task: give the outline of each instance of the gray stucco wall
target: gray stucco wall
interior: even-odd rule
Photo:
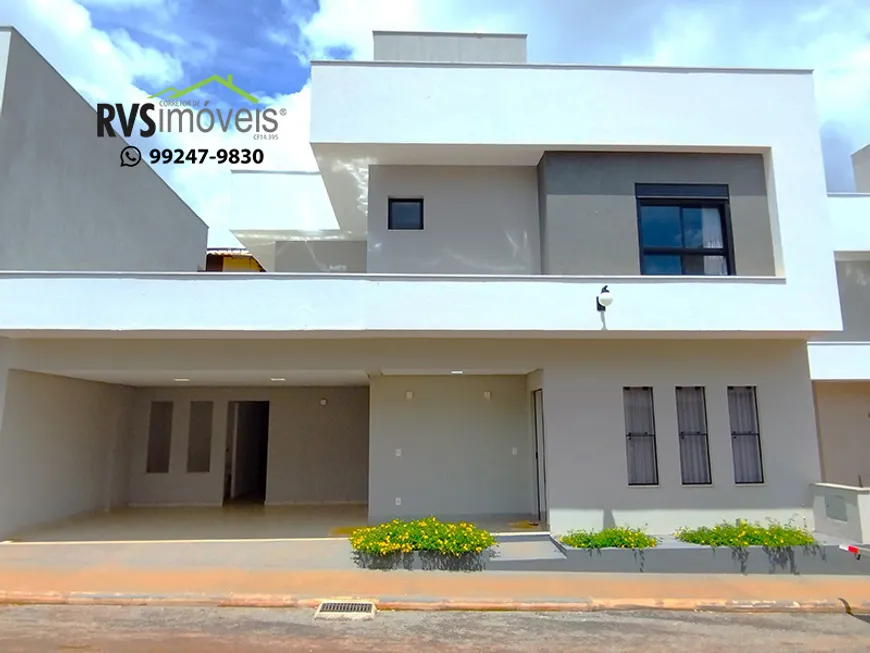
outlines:
[[[271,504],[290,503],[364,503],[367,498],[369,478],[368,456],[369,446],[369,391],[367,387],[299,387],[288,391],[281,400],[271,404],[267,501]],[[327,405],[321,405],[321,399],[326,399]]]
[[[368,272],[377,273],[468,274],[540,274],[540,247],[536,169],[531,166],[369,166],[368,226]],[[391,198],[424,198],[424,229],[420,231],[387,230],[387,200]]]
[[[270,401],[266,503],[275,505],[302,503],[343,502],[364,503],[368,492],[369,396],[367,387],[291,387],[275,388],[237,387],[233,388],[201,387],[197,388],[140,388],[136,390],[136,406],[133,421],[131,464],[129,468],[130,503],[138,505],[218,505],[222,503],[228,411],[228,403],[234,401]],[[173,401],[174,408],[169,472],[164,474],[145,474],[150,406],[151,401]],[[188,444],[190,407],[191,401],[213,401],[214,406],[210,472],[206,473],[188,473],[186,467]]]
[[[0,29],[0,49],[8,42],[8,61],[0,111],[0,230],[0,268],[17,270],[194,271],[204,264],[208,227],[145,162],[134,168],[120,167],[119,155],[126,143],[120,138],[96,138],[96,112],[15,30]]]
[[[822,340],[847,341],[870,341],[870,261],[859,261],[837,261],[836,266],[843,325],[843,331],[829,333],[815,339]]]
[[[607,153],[575,153],[547,152],[539,164],[539,177],[545,188],[546,199],[541,213],[542,248],[546,274],[589,275],[640,275],[638,231],[635,183],[692,183],[727,184],[729,188],[736,271],[741,276],[774,276],[775,268],[763,157],[759,154]]]
[[[394,517],[422,517],[433,514],[443,518],[487,515],[531,515],[536,508],[536,492],[534,482],[534,447],[530,432],[526,376],[431,376],[397,377],[375,377],[371,380],[369,518],[373,522]]]
[[[867,145],[852,155],[852,160],[854,173],[855,189],[857,193],[870,193],[870,145]]]

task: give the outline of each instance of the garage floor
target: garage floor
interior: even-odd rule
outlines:
[[[367,525],[367,505],[277,506],[239,505],[224,507],[179,507],[125,508],[110,512],[69,519],[19,533],[11,540],[23,542],[105,542],[292,539],[346,537],[352,529]],[[540,530],[532,523],[482,522],[477,525],[494,532]]]
[[[367,507],[362,505],[298,506],[274,506],[241,505],[226,507],[177,507],[125,508],[109,512],[69,519],[20,533],[12,539],[19,541],[40,542],[89,542],[276,539],[340,537],[346,536],[349,529],[367,524]]]

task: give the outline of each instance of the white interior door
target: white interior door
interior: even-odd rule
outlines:
[[[538,517],[541,522],[547,521],[547,501],[546,480],[543,405],[542,389],[537,389],[532,392],[532,403],[534,423],[535,439],[535,451],[537,474]]]
[[[239,402],[228,402],[225,456],[224,501],[235,497],[235,475],[236,454],[238,438],[239,412]]]

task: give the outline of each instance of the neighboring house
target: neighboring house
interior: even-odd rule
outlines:
[[[0,269],[44,271],[196,271],[203,263],[208,228],[148,165],[121,168],[119,154],[126,144],[122,138],[96,138],[94,111],[15,29],[0,26],[0,203],[0,227],[4,236],[0,241]]]
[[[253,257],[249,251],[243,248],[209,248],[207,251],[205,272],[260,272],[264,271],[257,259]]]
[[[248,493],[270,505],[364,503],[370,520],[433,514],[447,518],[539,518],[554,532],[621,523],[657,532],[734,518],[790,520],[831,529],[856,493],[815,487],[823,478],[853,485],[867,463],[870,404],[870,331],[864,261],[870,260],[870,196],[829,197],[826,191],[812,75],[809,71],[677,69],[528,64],[524,36],[376,33],[374,61],[324,61],[312,63],[311,143],[321,173],[233,174],[235,201],[263,219],[264,228],[233,231],[267,272],[259,275],[193,274],[180,264],[177,274],[0,274],[2,421],[0,433],[0,535],[79,512],[129,505],[216,505]],[[153,232],[170,247],[175,231],[156,224]],[[128,256],[144,255],[147,244],[133,241]],[[265,198],[288,217],[267,215]]]

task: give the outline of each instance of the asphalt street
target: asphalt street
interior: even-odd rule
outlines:
[[[566,651],[608,653],[665,653],[693,651],[708,653],[731,653],[748,648],[767,652],[812,653],[867,653],[870,649],[870,618],[845,615],[767,615],[658,612],[580,613],[506,613],[382,612],[370,621],[314,621],[312,610],[191,608],[9,606],[0,608],[0,650],[4,653],[46,653],[79,651],[85,653],[234,653],[361,652],[456,651],[471,652]]]

